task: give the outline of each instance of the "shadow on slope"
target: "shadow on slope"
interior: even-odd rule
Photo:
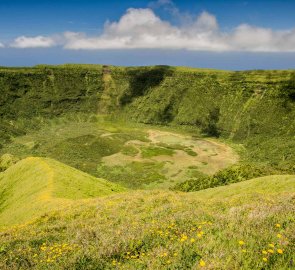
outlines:
[[[172,67],[161,65],[163,66],[148,67],[137,69],[132,69],[127,72],[129,78],[130,78],[128,91],[123,94],[120,99],[120,102],[123,106],[129,103],[131,103],[134,98],[145,95],[146,92],[151,88],[153,88],[161,84],[161,83],[165,78],[167,76],[173,76],[173,69]]]

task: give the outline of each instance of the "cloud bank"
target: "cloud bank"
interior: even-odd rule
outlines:
[[[32,37],[20,36],[21,37],[17,37],[10,45],[10,47],[19,48],[46,48],[55,46],[56,44],[55,40],[51,37],[39,36]]]
[[[112,22],[106,21],[102,34],[95,36],[89,36],[85,33],[71,32],[67,32],[52,36],[44,36],[42,35],[33,37],[21,36],[17,38],[8,46],[18,48],[46,48],[56,46],[63,46],[63,48],[73,50],[94,50],[117,49],[173,49],[177,50],[181,49],[195,51],[213,51],[217,52],[236,51],[259,52],[295,52],[295,29],[281,30],[282,31],[243,24],[238,26],[228,32],[224,32],[220,30],[216,17],[208,12],[203,12],[194,18],[185,14],[183,16],[170,0],[161,0],[156,3],[158,6],[165,5],[166,9],[173,15],[184,18],[183,22],[176,26],[167,21],[163,20],[157,16],[152,8],[131,8],[117,21]]]

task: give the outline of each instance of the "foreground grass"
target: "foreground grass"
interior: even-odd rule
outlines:
[[[295,176],[268,176],[226,186],[187,194],[164,191],[136,191],[114,195],[69,206],[63,211],[49,213],[31,223],[4,230],[0,233],[0,269],[168,269],[291,269],[294,265],[294,237],[295,233],[294,212]]]

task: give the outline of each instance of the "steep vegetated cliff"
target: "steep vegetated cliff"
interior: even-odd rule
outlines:
[[[25,133],[24,128],[20,128],[13,124],[16,119],[43,118],[53,117],[68,113],[72,114],[77,112],[111,114],[133,121],[154,124],[185,125],[197,127],[205,135],[230,139],[237,143],[242,143],[247,149],[248,160],[263,162],[283,168],[291,169],[295,161],[294,153],[295,149],[295,71],[252,71],[236,72],[163,66],[141,67],[128,67],[130,68],[92,65],[65,65],[61,66],[38,66],[31,68],[0,68],[0,85],[1,145],[12,136],[16,136]]]

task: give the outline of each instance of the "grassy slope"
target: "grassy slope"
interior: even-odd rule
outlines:
[[[187,194],[163,191],[142,191],[119,194],[86,202],[46,216],[26,226],[15,227],[0,234],[0,269],[19,269],[19,267],[35,269],[199,269],[201,258],[206,264],[204,269],[290,269],[294,260],[294,237],[295,233],[294,212],[295,176],[269,176],[226,186]],[[283,249],[283,254],[278,254],[278,249]],[[240,245],[238,241],[243,241],[245,245]],[[266,256],[261,252],[267,250]],[[268,245],[274,243],[274,248]],[[267,257],[267,262],[262,261]]]
[[[0,225],[7,225],[24,222],[41,215],[50,210],[59,209],[64,206],[68,206],[75,200],[97,197],[108,195],[125,190],[117,185],[94,177],[51,159],[43,158],[29,157],[19,162],[0,174],[0,188],[1,192],[0,207]]]

